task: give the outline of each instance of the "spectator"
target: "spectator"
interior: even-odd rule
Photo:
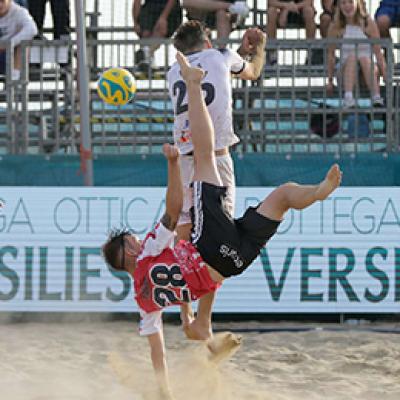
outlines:
[[[394,26],[400,26],[400,0],[381,0],[379,7],[376,12],[375,18],[380,34],[381,38],[390,38],[390,28]]]
[[[142,5],[141,0],[134,0],[132,7],[132,14],[134,26],[134,30],[140,38],[170,38],[182,21],[182,11],[178,0],[148,0]],[[143,68],[147,69],[152,60],[154,52],[159,46],[156,45],[152,46],[146,46],[139,50],[135,54],[135,62]]]
[[[188,18],[201,21],[206,27],[213,30],[217,29],[217,39],[227,39],[232,31],[233,23],[237,26],[242,23],[249,13],[249,9],[245,1],[225,0],[227,1],[203,0],[183,0],[182,3],[183,7],[188,10]]]
[[[270,39],[276,39],[277,35],[277,27],[285,28],[288,22],[294,24],[305,27],[307,39],[315,39],[316,25],[314,19],[316,13],[313,4],[313,0],[270,0],[268,4],[268,19],[266,28],[268,37]],[[277,51],[270,51],[267,62],[274,65],[277,61]]]
[[[54,39],[61,39],[68,38],[70,29],[70,7],[69,0],[50,0],[51,10],[53,21],[53,35]],[[29,11],[35,21],[39,31],[38,36],[39,38],[43,36],[43,27],[47,0],[28,0],[28,5]]]
[[[16,4],[11,0],[0,0],[0,40],[10,40],[14,49],[14,67],[12,71],[12,79],[18,80],[20,76],[21,62],[21,49],[18,45],[24,40],[31,40],[37,33],[37,28],[35,23],[26,9]],[[0,49],[0,73],[4,74],[6,70],[6,53],[5,49]]]
[[[358,64],[360,65],[363,79],[371,93],[374,106],[383,106],[383,100],[380,95],[380,90],[378,80],[378,71],[374,63],[371,52],[371,44],[342,44],[341,49],[340,61],[341,75],[343,80],[344,94],[344,105],[346,108],[355,106],[355,101],[353,96],[353,92],[357,79]],[[379,33],[377,25],[366,12],[363,0],[338,0],[338,5],[333,22],[330,26],[328,33],[328,38],[358,39],[373,38],[379,38]],[[328,94],[332,94],[333,90],[334,54],[335,50],[335,46],[330,46],[328,50],[328,83],[327,90]],[[386,81],[386,64],[381,49],[380,45],[373,45],[373,51],[382,76]]]

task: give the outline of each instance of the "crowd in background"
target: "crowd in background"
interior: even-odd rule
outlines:
[[[316,39],[317,25],[316,21],[319,20],[319,32],[321,38],[368,39],[390,38],[390,27],[400,26],[400,0],[382,0],[374,17],[368,15],[364,0],[321,0],[322,13],[317,16],[314,0],[269,0],[267,4],[267,26],[259,27],[266,32],[269,39],[276,39],[278,28],[292,27],[305,28],[306,39]],[[135,32],[142,38],[169,38],[182,22],[182,8],[186,10],[187,18],[200,20],[211,30],[216,30],[218,39],[227,39],[232,31],[241,26],[249,13],[249,9],[245,1],[189,0],[166,0],[133,0],[132,14]],[[380,45],[360,44],[356,46],[342,45],[340,59],[336,66],[335,47],[330,47],[326,55],[322,48],[312,49],[306,60],[307,65],[326,65],[328,73],[327,93],[332,95],[334,71],[341,82],[344,93],[344,107],[355,106],[354,91],[357,81],[369,90],[374,106],[383,106],[383,100],[380,94],[379,84],[381,76],[386,81],[386,63]],[[136,63],[147,65],[151,62],[155,48],[145,47],[136,53]],[[278,60],[277,51],[268,51],[266,63],[274,66]]]
[[[313,39],[317,38],[317,27],[321,38],[344,38],[348,39],[383,38],[390,38],[390,27],[400,26],[400,0],[382,0],[374,16],[368,15],[364,0],[321,0],[322,13],[317,15],[314,0],[269,0],[267,4],[267,24],[261,27],[266,33],[269,39],[277,38],[277,29],[295,25],[305,29],[306,39]],[[132,0],[133,31],[141,38],[170,38],[181,23],[185,14],[188,19],[196,19],[201,21],[212,31],[216,31],[217,39],[227,39],[232,31],[243,26],[250,10],[245,1],[224,0]],[[383,101],[379,94],[379,83],[381,78],[386,79],[386,63],[380,46],[364,45],[342,46],[340,60],[336,64],[335,49],[331,47],[327,53],[320,49],[312,49],[306,61],[308,65],[327,65],[328,77],[327,89],[330,94],[333,89],[333,78],[341,79],[344,92],[345,106],[354,106],[353,94],[355,83],[361,81],[369,89],[375,105],[382,105]],[[18,45],[21,41],[42,37],[46,3],[50,3],[53,22],[53,39],[68,38],[70,27],[70,0],[0,0],[0,40],[11,39],[15,50],[13,77],[17,80],[20,63]],[[135,55],[135,63],[146,68],[151,64],[156,47],[143,46]],[[277,51],[268,51],[266,62],[269,66],[276,64],[278,60]],[[5,51],[0,51],[0,74],[5,72]]]
[[[13,67],[11,73],[14,80],[20,79],[21,59],[21,52],[18,45],[24,40],[41,39],[42,37],[46,5],[48,0],[0,0],[0,40],[10,40],[14,50]],[[53,29],[54,39],[59,39],[68,38],[70,27],[70,7],[69,0],[49,0],[50,3],[53,20]],[[0,74],[4,74],[6,69],[6,53],[5,49],[0,49]]]

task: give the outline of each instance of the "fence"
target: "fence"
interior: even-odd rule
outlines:
[[[12,80],[13,60],[12,56],[13,52],[11,42],[7,41],[0,41],[0,47],[3,48],[6,56],[6,69],[0,92],[0,148],[9,153],[13,153],[16,141],[15,126],[12,121],[13,115],[12,110],[14,105],[13,103],[15,87]]]
[[[268,51],[278,50],[279,62],[274,66],[267,66],[260,80],[256,82],[249,82],[233,79],[235,130],[242,140],[235,150],[242,152],[312,152],[355,153],[363,151],[398,151],[400,134],[399,113],[399,86],[400,72],[396,67],[395,61],[400,61],[400,46],[385,40],[367,41],[372,44],[380,44],[388,54],[394,53],[394,58],[387,57],[388,80],[381,88],[386,104],[384,108],[372,107],[370,93],[358,85],[356,108],[343,109],[341,97],[342,89],[339,79],[337,92],[333,98],[328,98],[325,87],[326,65],[313,66],[305,63],[309,52],[318,48],[326,54],[328,46],[334,43],[339,47],[349,41],[344,40],[314,41],[285,40],[268,42]],[[0,150],[2,154],[49,153],[59,152],[76,153],[80,145],[79,118],[79,98],[75,78],[76,72],[74,56],[76,44],[71,41],[36,41],[23,43],[23,63],[20,81],[11,81],[11,65],[8,66],[1,98],[6,106],[0,116],[3,126],[0,130]],[[171,140],[173,116],[172,106],[168,96],[165,73],[174,60],[174,52],[169,40],[163,40],[157,54],[159,67],[143,72],[136,71],[138,90],[135,100],[123,108],[108,106],[99,100],[95,89],[97,76],[103,69],[117,65],[135,71],[134,54],[140,46],[153,41],[123,40],[90,40],[88,44],[89,64],[91,75],[91,130],[94,153],[150,153],[159,152],[162,143]],[[336,134],[331,137],[329,126],[332,115],[339,125]],[[309,128],[313,119],[321,124],[317,135]],[[229,40],[229,46],[234,48],[238,46],[239,41]],[[367,40],[359,40],[355,42],[358,47]],[[12,48],[7,43],[9,55]]]

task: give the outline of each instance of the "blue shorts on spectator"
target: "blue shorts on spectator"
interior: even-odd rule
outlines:
[[[400,24],[400,1],[390,0],[382,0],[380,3],[379,7],[376,12],[375,17],[376,20],[379,17],[384,15],[389,17],[392,26],[395,26]]]
[[[366,114],[358,114],[352,113],[347,116],[347,127],[346,132],[349,138],[364,138],[368,137],[370,133],[369,120]]]

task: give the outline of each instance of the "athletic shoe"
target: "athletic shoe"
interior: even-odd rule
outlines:
[[[374,97],[373,100],[373,106],[376,107],[384,107],[384,102],[383,98],[379,96],[380,97]]]
[[[354,107],[356,103],[355,104],[355,100],[352,96],[351,98],[344,98],[343,100],[343,104],[344,108],[350,108]]]

